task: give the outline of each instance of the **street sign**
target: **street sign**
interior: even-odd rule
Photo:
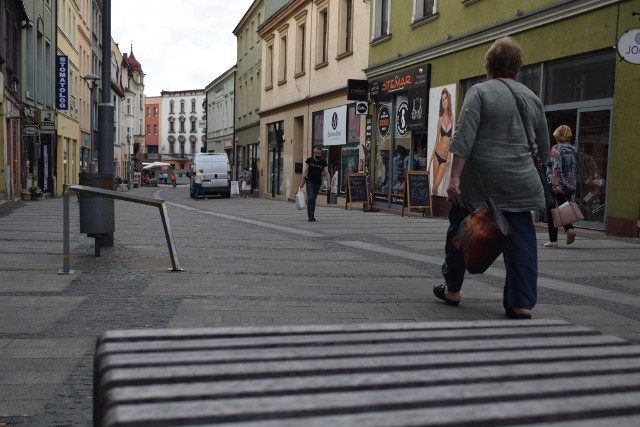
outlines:
[[[37,126],[24,126],[22,129],[22,134],[25,136],[33,136],[37,135],[38,131],[38,130]]]

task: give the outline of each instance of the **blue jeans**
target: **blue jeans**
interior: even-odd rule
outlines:
[[[527,212],[502,212],[514,234],[512,240],[503,252],[506,273],[503,296],[503,307],[508,308],[522,308],[531,309],[535,306],[537,299],[537,279],[538,271],[536,235],[531,213]],[[442,272],[449,292],[460,292],[466,269],[463,256],[451,243],[451,239],[456,234],[459,224],[469,212],[453,203],[449,213],[450,225],[447,232],[445,248],[445,260],[442,266]]]
[[[308,218],[310,219],[314,218],[316,205],[316,200],[318,196],[321,186],[313,184],[309,181],[306,182],[307,200],[307,208]]]
[[[199,194],[202,194],[202,198],[205,199],[205,194],[202,185],[197,183],[195,185],[194,197],[197,201]]]

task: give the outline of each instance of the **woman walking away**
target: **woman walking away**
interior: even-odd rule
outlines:
[[[574,146],[570,142],[572,135],[571,129],[565,125],[561,125],[554,131],[553,136],[557,143],[551,148],[549,160],[547,164],[547,181],[551,186],[552,192],[555,198],[557,206],[569,201],[576,188],[576,181],[575,176],[576,168],[577,152]],[[552,206],[547,207],[547,216],[549,240],[544,246],[550,248],[558,248],[558,230],[555,226],[550,210],[556,206]],[[569,245],[574,242],[576,235],[576,231],[572,224],[563,226],[566,233],[566,244]]]
[[[512,38],[506,37],[496,41],[485,54],[485,65],[488,81],[473,86],[465,96],[458,122],[449,150],[453,155],[450,180],[447,193],[452,205],[449,214],[450,225],[445,246],[445,259],[442,268],[445,284],[436,285],[433,290],[435,296],[450,305],[457,306],[461,300],[461,290],[466,268],[463,255],[454,247],[451,241],[468,211],[455,202],[461,196],[465,203],[477,209],[487,198],[492,198],[508,222],[514,236],[503,252],[506,273],[503,296],[503,307],[508,318],[529,319],[537,298],[537,280],[538,270],[536,233],[530,211],[544,207],[544,194],[542,184],[532,159],[532,150],[546,163],[549,152],[549,138],[544,110],[540,99],[528,88],[514,80],[522,64],[522,49]],[[521,121],[518,105],[526,112]],[[524,125],[531,138],[530,147]]]

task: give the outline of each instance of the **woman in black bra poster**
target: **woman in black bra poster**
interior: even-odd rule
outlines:
[[[449,168],[450,161],[449,146],[453,135],[454,127],[454,113],[453,98],[452,94],[455,89],[455,84],[431,89],[430,94],[430,102],[429,127],[430,141],[433,141],[433,147],[431,157],[429,161],[429,170],[431,178],[431,194],[438,196],[446,196],[446,189],[448,184]],[[437,121],[434,119],[437,113]]]

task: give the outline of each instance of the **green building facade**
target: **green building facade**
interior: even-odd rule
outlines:
[[[368,67],[365,71],[370,87],[372,123],[371,180],[375,203],[392,207],[402,203],[404,177],[410,170],[429,170],[433,212],[437,215],[447,214],[446,189],[448,181],[450,158],[435,157],[441,100],[449,98],[454,117],[453,132],[465,92],[473,85],[485,79],[484,54],[496,38],[511,36],[523,47],[524,63],[518,78],[540,97],[545,107],[550,133],[562,123],[571,127],[579,154],[578,183],[575,199],[582,207],[586,219],[577,226],[604,231],[610,235],[637,237],[640,214],[640,169],[634,166],[640,162],[638,104],[640,92],[640,19],[634,13],[640,12],[640,0],[617,1],[613,0],[539,0],[523,1],[501,0],[409,1],[371,0],[371,37]]]

